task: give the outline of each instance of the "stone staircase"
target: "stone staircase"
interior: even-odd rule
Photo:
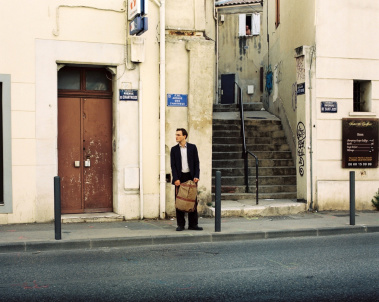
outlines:
[[[259,160],[259,200],[284,199],[296,199],[296,170],[286,138],[279,119],[263,110],[259,110],[259,103],[245,105],[245,129],[247,149],[256,155]],[[212,183],[212,189],[214,194],[215,175],[216,171],[221,171],[222,179],[221,184],[222,200],[255,200],[255,159],[249,155],[249,193],[245,193],[246,189],[244,177],[244,165],[241,124],[237,105],[214,105],[213,132]]]

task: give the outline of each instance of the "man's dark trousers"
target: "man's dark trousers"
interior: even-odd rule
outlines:
[[[189,227],[196,227],[198,224],[197,202],[197,200],[196,199],[196,207],[194,212],[189,212],[188,215]],[[185,212],[176,209],[177,225],[180,227],[184,228],[185,226]],[[191,177],[190,173],[182,173],[180,178],[180,182],[183,183],[189,180],[194,180]],[[177,190],[175,190],[175,197],[176,199]]]

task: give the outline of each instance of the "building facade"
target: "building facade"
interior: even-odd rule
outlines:
[[[379,109],[379,68],[379,43],[373,39],[379,20],[379,3],[370,0],[356,1],[338,1],[318,0],[311,1],[291,0],[263,1],[268,27],[266,32],[268,43],[268,51],[265,59],[266,79],[272,80],[272,89],[265,94],[265,104],[268,110],[279,116],[285,126],[297,165],[297,175],[298,199],[306,200],[310,209],[329,210],[349,210],[349,183],[350,171],[355,171],[356,208],[360,210],[374,209],[370,201],[379,189],[378,152],[378,132],[377,128]]]
[[[189,141],[198,145],[201,164],[199,210],[211,199],[211,155],[212,105],[214,101],[214,71],[215,35],[213,3],[199,0],[157,0],[145,1],[149,29],[140,35],[130,35],[130,12],[139,1],[88,1],[59,1],[45,0],[36,2],[22,1],[1,3],[0,22],[2,28],[0,52],[0,90],[2,109],[2,179],[0,207],[0,224],[23,223],[52,221],[54,217],[54,176],[61,176],[62,213],[114,212],[128,219],[163,218],[174,214],[174,190],[170,180],[169,150],[175,143],[175,128],[182,127],[189,129]]]
[[[306,202],[309,209],[328,210],[349,210],[349,195],[350,171],[355,172],[356,208],[361,211],[374,209],[370,201],[379,189],[378,152],[378,138],[379,74],[377,66],[379,62],[379,43],[373,39],[379,20],[379,3],[368,0],[335,1],[321,0],[306,1],[298,0],[220,0],[216,2],[217,20],[217,45],[218,103],[223,103],[222,98],[223,92],[222,75],[232,73],[244,92],[244,102],[262,101],[266,109],[280,118],[296,163],[297,177],[297,200]],[[253,32],[254,18],[259,14],[260,21],[260,34]],[[254,85],[254,95],[249,94],[249,85]],[[251,25],[251,32],[247,33],[244,25]]]

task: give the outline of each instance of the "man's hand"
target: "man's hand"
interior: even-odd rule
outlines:
[[[174,182],[175,186],[180,186],[180,180],[177,180]]]
[[[198,178],[194,178],[194,182],[196,183],[200,180]]]

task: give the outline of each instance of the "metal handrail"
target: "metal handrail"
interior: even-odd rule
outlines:
[[[259,191],[258,182],[259,177],[258,172],[259,163],[258,161],[258,157],[254,154],[251,151],[247,150],[246,141],[245,131],[244,114],[242,90],[239,85],[235,82],[236,87],[237,85],[238,91],[237,98],[239,101],[240,109],[241,125],[243,141],[243,154],[245,170],[245,177],[246,193],[249,193],[249,183],[248,162],[248,155],[252,155],[255,159],[256,173],[256,203],[258,206],[258,195]]]

